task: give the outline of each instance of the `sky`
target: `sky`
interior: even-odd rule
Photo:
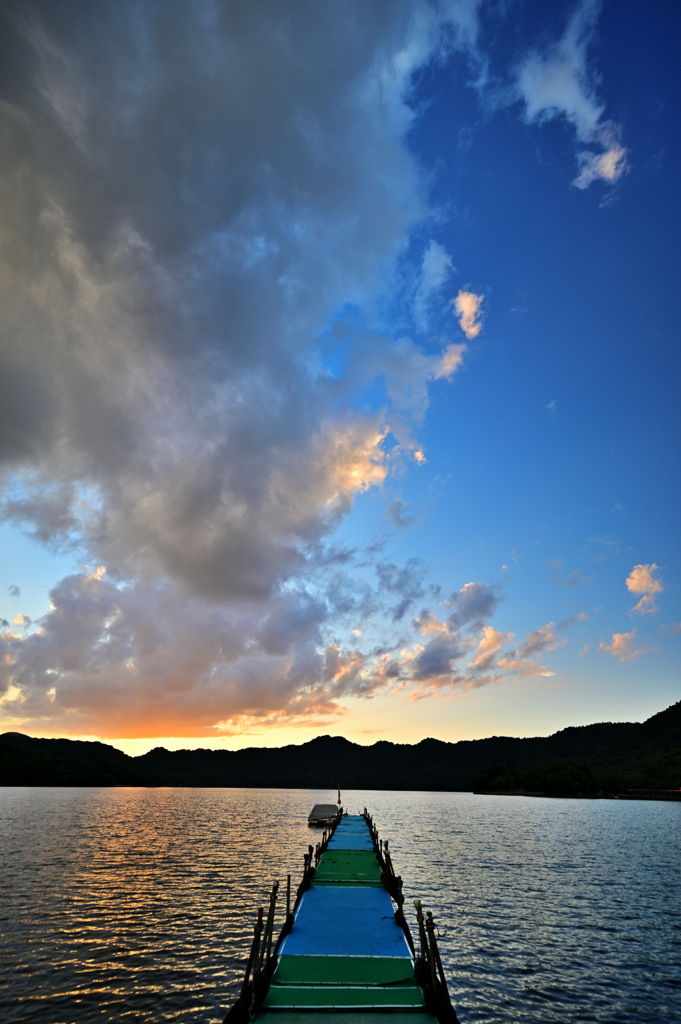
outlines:
[[[151,748],[277,746],[331,733],[360,743],[544,735],[572,725],[645,719],[681,698],[681,548],[679,542],[679,6],[675,3],[514,0],[341,0],[53,3],[25,1],[3,5],[0,33],[0,731],[102,739],[134,754]]]

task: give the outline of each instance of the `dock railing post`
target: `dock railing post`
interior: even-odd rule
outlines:
[[[270,905],[267,922],[266,933],[266,952],[264,958],[265,964],[269,960],[271,953],[273,934],[275,907],[279,885],[278,881],[274,881],[270,901]]]
[[[428,946],[423,917],[422,904],[420,900],[415,900],[414,904],[416,911],[420,945],[421,958],[426,966],[429,960],[428,951]]]
[[[430,950],[429,962],[433,992],[437,993],[437,978],[436,973],[435,950],[434,925],[431,912],[427,913],[426,928],[428,933],[428,937],[430,941]]]
[[[245,1001],[251,970],[255,973],[255,969],[263,923],[263,907],[258,908],[258,915],[255,928],[253,941],[246,969],[244,980],[238,1002],[242,1003]]]

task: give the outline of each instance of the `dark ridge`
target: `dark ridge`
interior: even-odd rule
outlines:
[[[590,787],[616,792],[630,788],[678,788],[681,784],[681,701],[641,723],[605,723],[567,728],[547,737],[518,738],[499,736],[453,743],[427,738],[416,744],[398,744],[383,740],[365,747],[340,737],[320,736],[303,744],[272,748],[247,748],[235,751],[201,749],[169,751],[161,746],[134,758],[105,743],[89,741],[33,738],[19,733],[0,734],[0,785],[77,786],[138,785],[213,787],[336,788],[420,791],[471,791],[474,776],[500,766],[511,767],[517,775],[532,769],[543,769],[543,778],[571,777],[588,780]]]

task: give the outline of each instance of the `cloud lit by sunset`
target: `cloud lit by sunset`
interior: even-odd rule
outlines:
[[[482,328],[481,319],[481,305],[484,297],[471,292],[460,290],[453,302],[461,329],[470,341],[478,336]]]

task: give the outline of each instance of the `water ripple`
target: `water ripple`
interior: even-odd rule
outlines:
[[[312,803],[329,800],[328,792],[220,789],[9,789],[0,790],[0,1015],[4,1021],[49,1024],[176,1021],[218,1024],[238,991],[258,906],[266,902],[273,879],[300,878],[303,854],[314,837],[305,820]],[[435,912],[450,988],[461,1022],[593,1022],[599,1024],[681,1022],[681,812],[676,804],[476,797],[464,794],[362,792],[344,794],[352,810],[370,807],[382,836],[389,837],[395,864],[404,877],[407,900],[418,897]]]

